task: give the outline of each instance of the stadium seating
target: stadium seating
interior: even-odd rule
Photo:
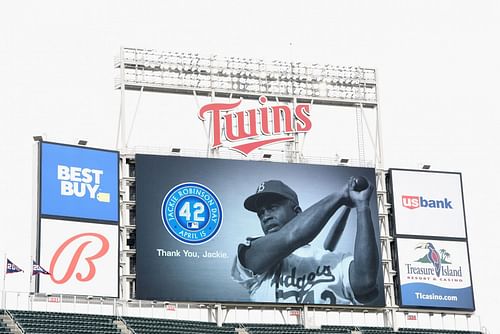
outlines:
[[[389,327],[361,327],[325,325],[318,329],[307,329],[301,325],[265,324],[250,323],[244,324],[227,323],[220,327],[211,322],[166,319],[135,317],[123,317],[118,319],[112,316],[53,312],[45,312],[13,310],[9,312],[26,334],[89,334],[93,333],[106,334],[113,334],[122,333],[113,322],[115,321],[122,322],[132,333],[139,334],[236,334],[238,328],[244,328],[248,334],[349,334],[353,333],[372,334],[482,334],[476,331],[449,330],[406,328],[400,328],[397,332]],[[7,327],[0,321],[0,334],[11,333]]]
[[[307,329],[300,325],[281,325],[259,324],[243,324],[243,327],[246,328],[249,334],[311,334],[349,334],[359,332],[363,334],[482,334],[479,332],[470,331],[450,330],[422,329],[408,329],[400,328],[397,332],[389,327],[371,327],[337,326],[325,325],[320,328],[322,329]]]
[[[431,329],[407,328],[402,328],[397,332],[400,334],[481,334],[481,332],[475,331],[451,330],[447,330],[443,329],[439,330]]]
[[[19,325],[26,334],[89,334],[93,333],[108,334],[116,334],[121,332],[113,323],[114,317],[100,315],[68,313],[50,312],[22,311],[18,310],[12,310],[10,312]]]
[[[3,310],[0,310],[0,334],[12,333],[11,330],[11,328],[15,326],[14,322],[11,318],[7,311]]]
[[[136,334],[172,334],[179,333],[177,334],[188,333],[192,334],[196,333],[219,334],[234,334],[235,330],[234,327],[219,327],[214,323],[193,321],[181,320],[155,319],[132,317],[123,317],[128,327],[133,329]]]
[[[8,329],[6,325],[2,322],[0,322],[0,334],[4,334],[11,333],[10,329]]]

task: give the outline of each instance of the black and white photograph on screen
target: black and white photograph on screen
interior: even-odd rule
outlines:
[[[247,239],[248,243],[239,245],[232,272],[233,278],[248,290],[253,301],[271,301],[291,303],[332,304],[360,304],[371,301],[378,294],[377,277],[380,261],[369,202],[375,188],[363,178],[350,177],[344,188],[330,194],[303,211],[300,206],[297,193],[280,180],[271,180],[260,183],[255,194],[248,197],[244,203],[246,209],[256,213],[265,236]],[[356,211],[357,238],[355,238],[354,255],[333,252],[348,219],[351,208]],[[337,222],[331,227],[322,249],[316,249],[309,244],[321,231],[334,213],[343,208]]]
[[[185,301],[210,301],[239,302],[384,306],[384,301],[374,169],[339,166],[289,164],[268,162],[144,155],[136,155],[137,202],[137,294],[139,298],[154,300]]]

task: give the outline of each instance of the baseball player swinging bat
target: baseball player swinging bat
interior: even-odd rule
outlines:
[[[331,251],[335,250],[336,247],[345,228],[351,209],[352,208],[347,207],[343,207],[343,211],[333,225],[324,241],[324,249]],[[359,176],[354,179],[355,184],[353,190],[359,192],[367,188],[369,185],[368,181],[363,176]]]

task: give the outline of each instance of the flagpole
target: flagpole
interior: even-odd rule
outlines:
[[[31,253],[30,257],[30,261],[31,271],[30,277],[29,292],[32,292],[33,276],[33,268],[34,268],[33,264],[34,260],[33,261],[33,256]],[[33,290],[34,292],[34,289]]]
[[[4,266],[3,275],[2,292],[2,309],[5,309],[6,304],[5,301],[6,297],[5,293],[5,289],[6,283],[5,285],[7,266],[7,256],[5,252],[4,254]]]

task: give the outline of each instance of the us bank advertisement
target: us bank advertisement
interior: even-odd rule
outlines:
[[[148,155],[138,154],[136,158],[136,297],[140,299],[178,301],[203,301],[384,306],[384,299],[374,169],[339,166],[292,164],[261,161],[251,161]],[[371,262],[371,285],[364,290],[356,290],[351,284],[361,277],[350,276],[349,268],[352,263],[359,264],[371,259],[377,260]],[[301,226],[310,232],[301,244],[287,243],[288,238],[281,232],[296,216],[305,217]],[[368,258],[356,253],[356,233],[367,233],[373,257]],[[360,207],[356,209],[346,190],[350,189]],[[270,240],[273,246],[268,252],[261,245]],[[317,226],[309,231],[308,226]]]
[[[392,187],[393,208],[396,231],[397,235],[420,235],[462,238],[466,237],[465,219],[462,190],[461,173],[456,173],[390,169],[390,176]]]
[[[119,157],[118,152],[61,144],[42,142],[40,154],[40,212],[43,217],[66,217],[92,220],[117,222],[119,217],[118,177],[118,163]]]
[[[400,284],[400,302],[402,307],[417,307],[446,309],[475,310],[467,245],[465,241],[450,241],[430,239],[423,239],[397,238]]]

